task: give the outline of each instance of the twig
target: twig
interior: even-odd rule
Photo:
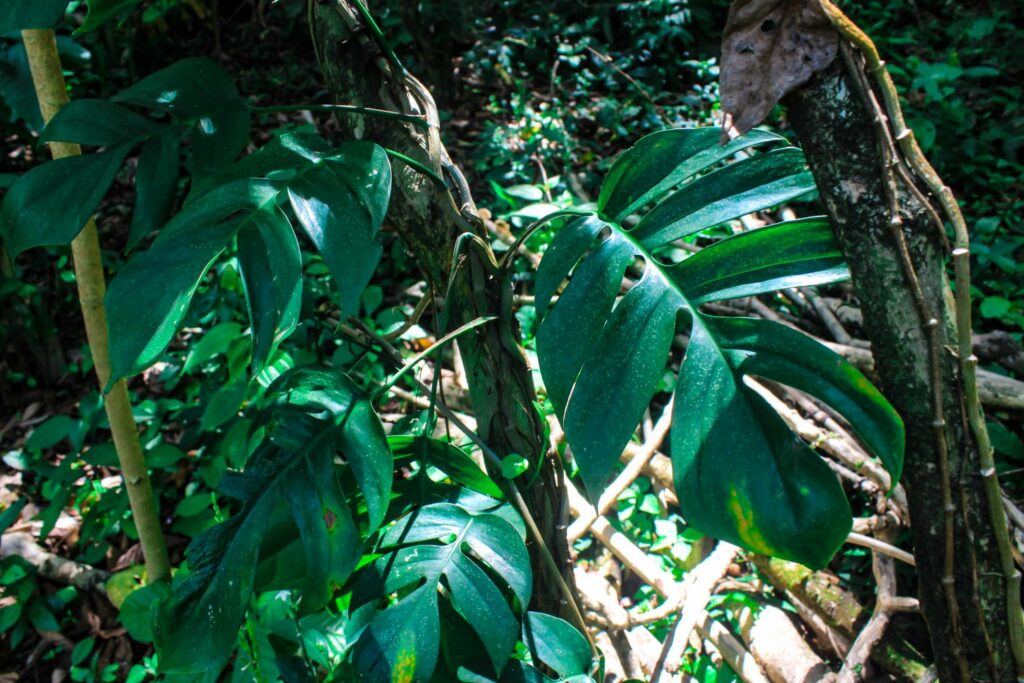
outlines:
[[[881,554],[901,561],[911,566],[917,566],[913,555],[906,551],[898,548],[876,538],[860,534],[852,531],[847,538],[847,543],[871,549],[877,554]]]
[[[850,344],[852,338],[829,307],[826,302],[809,288],[800,288],[800,291],[809,302],[819,319],[833,337],[837,343]]]
[[[865,667],[873,649],[882,637],[890,620],[892,611],[891,605],[896,593],[896,585],[895,568],[891,557],[880,552],[874,552],[872,564],[878,592],[875,609],[871,617],[850,648],[839,675],[838,683],[856,683],[865,679]]]
[[[705,612],[701,616],[696,625],[697,632],[712,644],[732,670],[746,683],[769,683],[755,659],[743,646],[738,639],[721,624],[714,620]]]
[[[713,592],[714,586],[726,573],[739,551],[738,547],[720,540],[717,547],[709,556],[687,575],[685,598],[682,602],[680,614],[666,638],[656,666],[651,678],[651,683],[662,683],[662,673],[673,674],[679,670],[683,655],[692,631],[706,616],[705,607]]]
[[[666,126],[673,126],[672,120],[646,89],[630,75],[615,64],[612,58],[600,52],[589,45],[585,45],[586,49],[623,77],[635,87],[652,105]]]
[[[599,517],[592,523],[591,530],[596,538],[633,572],[664,597],[677,595],[678,585],[670,574],[656,565],[651,558],[622,533],[618,531],[603,517]],[[571,481],[566,480],[566,486],[571,513],[577,516],[593,508],[582,496]]]

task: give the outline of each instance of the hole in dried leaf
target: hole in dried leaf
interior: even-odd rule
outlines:
[[[775,29],[776,25],[774,21],[770,19],[763,21],[760,28],[762,32],[769,33]]]

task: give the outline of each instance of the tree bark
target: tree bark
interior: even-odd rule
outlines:
[[[502,457],[515,453],[529,458],[542,472],[523,494],[567,585],[574,586],[565,532],[569,512],[558,455],[548,453],[542,420],[534,406],[536,399],[532,375],[521,346],[518,327],[512,312],[512,283],[506,272],[496,268],[486,234],[464,182],[458,182],[459,170],[451,164],[439,138],[414,126],[372,116],[342,115],[342,128],[354,137],[368,139],[414,159],[446,178],[448,188],[398,160],[394,164],[394,183],[388,221],[398,233],[435,292],[449,292],[445,305],[451,329],[484,315],[498,318],[461,337],[458,342],[467,376],[479,435]],[[327,85],[338,102],[426,115],[434,105],[428,92],[414,89],[373,39],[355,6],[345,0],[313,3],[312,23],[314,42]],[[570,619],[569,607],[534,543],[529,543],[534,574],[533,608]],[[482,239],[473,241],[459,240],[466,231]],[[459,264],[449,287],[454,261]],[[459,256],[452,259],[458,245]]]
[[[804,148],[822,198],[848,262],[861,304],[883,391],[904,419],[908,437],[903,481],[908,497],[922,611],[928,627],[937,671],[942,681],[1013,680],[1004,580],[979,472],[978,451],[966,422],[957,360],[954,318],[945,266],[947,254],[937,226],[913,191],[896,176],[896,192],[904,237],[925,298],[940,323],[940,379],[945,429],[935,429],[928,335],[907,277],[892,229],[881,135],[873,108],[852,65],[838,60],[787,99],[791,119]],[[946,550],[942,476],[938,458],[940,432],[944,432],[948,455],[949,484],[955,508],[953,530],[955,557],[953,603],[942,585]]]

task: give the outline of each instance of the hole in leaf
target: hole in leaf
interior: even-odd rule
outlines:
[[[764,21],[761,25],[761,32],[769,33],[775,30],[776,26],[775,22],[770,19]]]

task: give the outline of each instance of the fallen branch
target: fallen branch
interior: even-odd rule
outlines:
[[[839,585],[835,578],[789,561],[757,555],[748,555],[749,559],[765,577],[797,607],[805,606],[821,619],[825,626],[836,631],[840,638],[835,638],[827,631],[822,632],[821,625],[813,623],[813,619],[805,620],[810,625],[838,651],[845,648],[844,639],[853,639],[868,618],[867,611],[854,596]],[[926,674],[927,666],[914,655],[912,648],[893,638],[871,652],[871,658],[886,671],[907,680],[918,681]]]
[[[715,550],[702,562],[687,574],[687,584],[684,591],[680,614],[666,638],[650,683],[663,683],[662,673],[674,674],[678,671],[691,633],[696,626],[706,615],[705,608],[713,592],[714,586],[726,573],[739,551],[738,547],[725,542],[720,542]]]
[[[81,590],[93,590],[105,593],[105,584],[110,575],[104,571],[60,557],[46,550],[35,542],[32,535],[20,532],[6,533],[0,539],[0,557],[4,558],[15,555],[20,557],[36,568],[40,576],[62,584],[70,585]]]
[[[741,634],[751,653],[760,664],[772,683],[790,683],[795,680],[804,683],[822,683],[835,680],[835,675],[807,643],[788,615],[775,605],[764,604],[755,612],[743,605],[739,615]]]
[[[891,557],[876,551],[873,555],[872,565],[878,592],[874,611],[868,622],[860,632],[849,650],[838,678],[838,683],[858,683],[866,679],[868,660],[881,639],[889,623],[893,610],[891,606],[896,595],[896,582],[894,562]]]

